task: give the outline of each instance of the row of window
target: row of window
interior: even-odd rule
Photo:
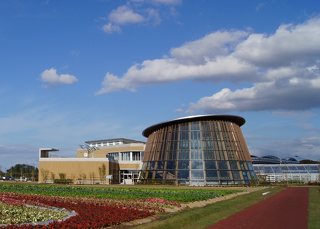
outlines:
[[[126,161],[141,161],[141,158],[143,158],[143,152],[137,151],[134,151],[130,152],[115,152],[109,153],[105,156],[109,158],[109,160]]]
[[[143,170],[152,170],[156,169],[159,170],[164,169],[173,170],[180,169],[178,170],[185,169],[200,169],[221,170],[253,170],[253,168],[251,162],[243,161],[237,161],[233,160],[229,161],[223,160],[219,161],[213,160],[176,160],[178,161],[173,160],[170,160],[166,161],[154,161],[144,162],[143,166]]]
[[[176,180],[176,179],[180,180],[184,179],[189,180],[204,180],[202,179],[209,180],[247,180],[254,179],[256,175],[252,172],[248,171],[225,170],[220,171],[216,170],[204,170],[206,171],[200,170],[184,170],[172,171],[168,170],[166,171],[148,171],[144,172],[142,176],[147,179],[153,179]]]

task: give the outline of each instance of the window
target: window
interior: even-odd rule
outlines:
[[[200,160],[194,160],[196,161],[191,161],[191,168],[194,169],[203,169],[203,162]]]
[[[130,161],[130,152],[123,152],[121,153],[122,157],[122,159],[121,157],[122,161]]]
[[[191,178],[194,179],[204,179],[204,177],[203,170],[192,170],[191,173]]]
[[[140,161],[141,160],[140,156],[140,152],[132,152],[132,160],[135,161]]]
[[[119,153],[115,152],[117,153],[110,153],[105,156],[108,157],[110,161],[111,160],[119,160]]]

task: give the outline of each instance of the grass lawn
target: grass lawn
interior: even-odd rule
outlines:
[[[240,211],[280,191],[283,188],[276,187],[266,189],[247,194],[228,200],[208,205],[205,207],[186,210],[182,212],[166,214],[160,215],[158,220],[154,221],[150,223],[141,225],[134,227],[136,229],[147,229],[151,228],[168,229],[172,228],[173,229],[177,228],[177,224],[180,228],[189,229],[204,228]],[[261,194],[268,191],[272,192],[265,196]]]
[[[320,187],[313,187],[309,188],[309,211],[308,228],[311,229],[319,229],[320,227]]]

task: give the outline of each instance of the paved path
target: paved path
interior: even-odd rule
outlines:
[[[224,220],[220,221],[216,224],[209,227],[211,229],[307,229],[308,221],[308,188],[300,187],[290,187],[292,188],[287,188],[283,191],[252,206]]]

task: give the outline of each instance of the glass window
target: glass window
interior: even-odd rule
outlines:
[[[176,166],[175,161],[167,161],[167,169],[170,170],[175,170]]]
[[[140,161],[140,152],[132,152],[132,160],[135,161]]]
[[[239,169],[237,163],[237,161],[229,161],[230,165],[230,168],[233,170],[238,170]]]
[[[158,169],[163,169],[164,168],[164,164],[163,161],[158,161],[157,168]]]
[[[155,162],[154,161],[150,161],[149,168],[151,170],[153,170],[155,167]]]
[[[240,180],[240,176],[239,171],[232,171],[234,181],[235,180]]]
[[[217,170],[206,170],[206,175],[207,179],[214,178],[218,178]]]
[[[163,171],[156,171],[155,176],[156,179],[163,179],[163,175],[164,175]]]
[[[227,170],[228,169],[227,162],[225,161],[218,161],[219,169],[222,170]]]
[[[191,169],[203,169],[203,162],[200,160],[193,160],[195,161],[191,161]]]
[[[179,157],[179,159],[183,159],[188,160],[189,158],[189,150],[180,150]]]
[[[209,160],[205,161],[206,170],[207,169],[216,169],[216,162],[212,160]]]
[[[216,159],[214,157],[214,151],[210,150],[212,151],[207,150],[205,151],[204,152],[204,159],[210,159],[208,160],[212,159]]]
[[[189,160],[182,160],[178,162],[178,167],[179,171],[181,169],[189,169]]]
[[[203,170],[191,170],[191,178],[194,179],[204,179],[204,177]]]
[[[191,130],[199,130],[199,122],[192,122],[191,125]]]
[[[189,179],[189,170],[179,170],[178,173],[178,179]]]
[[[191,152],[191,159],[202,159],[202,151],[198,149],[192,149]]]
[[[110,160],[119,160],[119,153],[110,153],[106,155],[109,159]]]
[[[218,171],[220,172],[220,179],[224,179],[225,180],[230,178],[230,176],[229,171],[223,170]]]
[[[130,161],[130,152],[123,152],[121,153],[122,159],[121,157],[122,161]]]

